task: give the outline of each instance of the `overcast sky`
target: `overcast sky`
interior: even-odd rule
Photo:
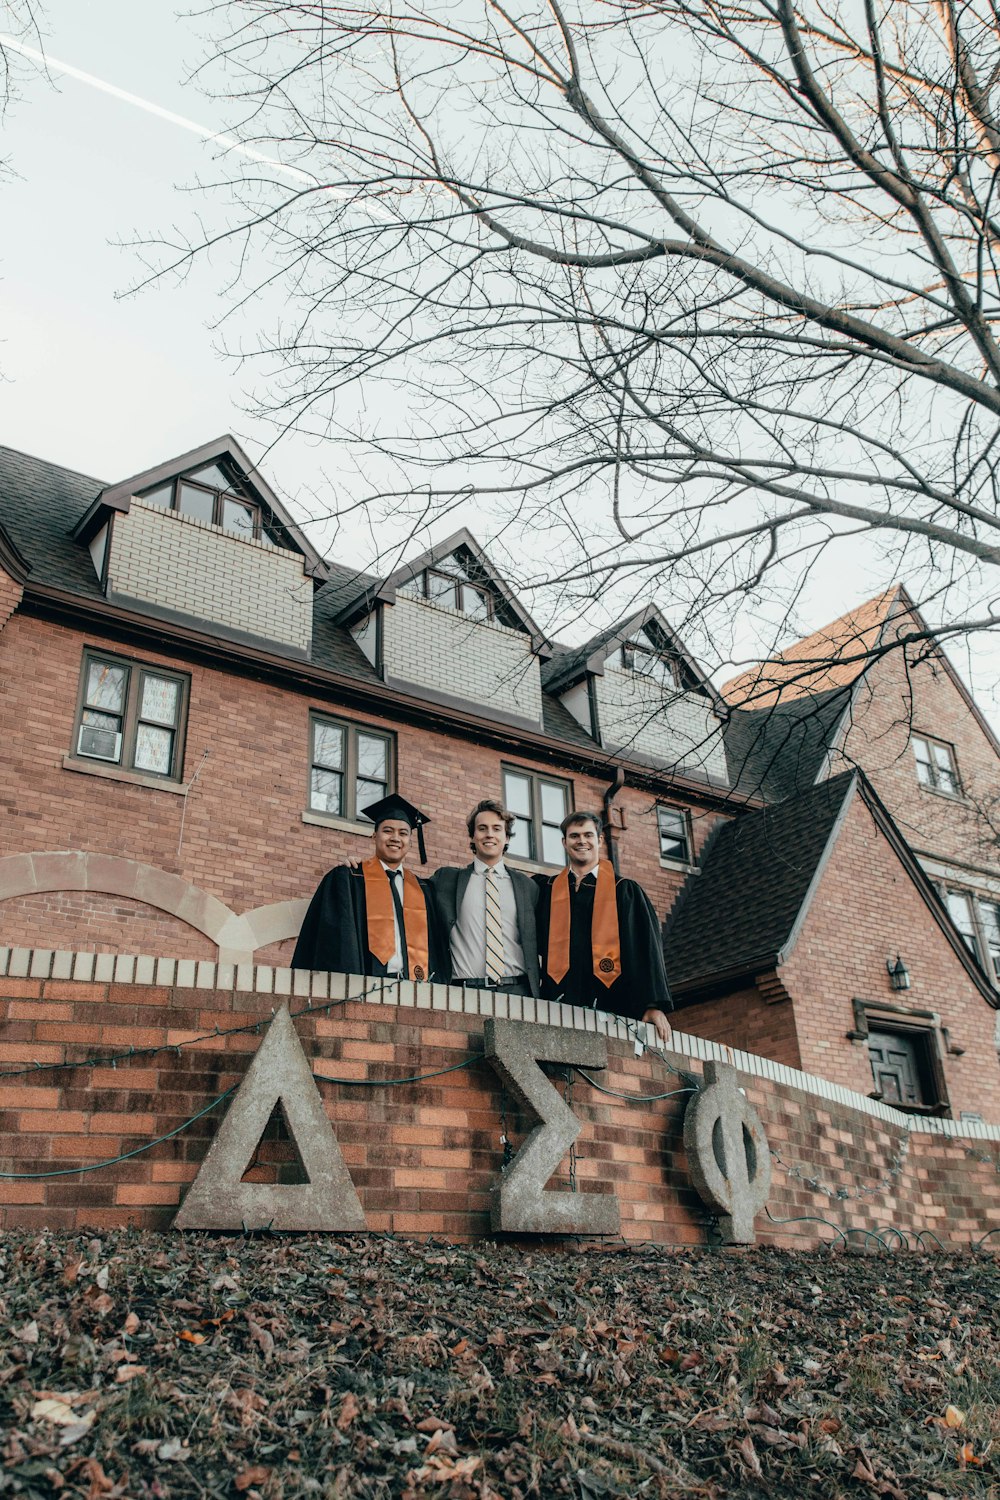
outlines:
[[[25,59],[17,97],[3,123],[1,154],[11,171],[0,183],[0,308],[0,441],[109,481],[123,478],[230,430],[260,459],[273,435],[243,415],[244,376],[219,354],[220,276],[210,263],[198,264],[182,285],[159,284],[134,296],[125,295],[143,275],[138,253],[128,246],[179,225],[190,227],[202,200],[191,190],[198,180],[220,176],[219,147],[153,110],[173,113],[214,132],[226,125],[217,107],[189,77],[206,52],[196,24],[166,3],[137,5],[134,0],[44,0],[45,49],[49,57],[150,103],[151,111],[63,71],[53,60],[48,77]],[[847,570],[838,558],[819,574],[809,602],[797,615],[802,630],[815,628],[890,582],[867,551]],[[300,516],[338,456],[292,435],[263,458],[262,469]],[[997,723],[998,655],[985,646],[975,654],[956,644],[950,654]],[[337,559],[364,566],[373,554],[371,538],[359,527],[339,538]],[[759,647],[750,621],[742,639],[749,654]],[[464,520],[477,532],[474,510]]]

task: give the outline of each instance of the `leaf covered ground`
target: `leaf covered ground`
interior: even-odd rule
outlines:
[[[1000,1495],[1000,1260],[993,1255],[671,1252],[648,1248],[549,1253],[490,1243],[458,1248],[372,1237],[254,1238],[10,1233],[0,1239],[0,1495],[93,1500],[385,1496],[520,1500],[524,1497],[919,1497]]]

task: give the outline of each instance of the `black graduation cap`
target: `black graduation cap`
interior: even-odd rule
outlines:
[[[410,828],[416,830],[420,860],[423,865],[427,862],[423,831],[423,826],[432,820],[400,795],[394,793],[362,809],[363,814],[370,819],[376,827],[384,821],[392,819],[406,822]]]

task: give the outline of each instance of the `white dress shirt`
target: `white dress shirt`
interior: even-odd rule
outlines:
[[[476,857],[457,917],[457,921],[450,934],[453,975],[456,981],[486,978],[485,882],[487,869],[492,868],[500,900],[504,953],[504,978],[525,973],[525,963],[518,927],[516,904],[512,881],[503,861],[490,868]]]
[[[403,972],[402,939],[394,900],[392,905],[395,947],[393,954],[387,964],[387,969],[391,972]],[[403,871],[401,865],[396,867],[396,871],[380,860],[382,867],[390,878],[390,887],[394,883],[402,905],[404,899]],[[397,872],[400,878],[393,882],[393,874]],[[392,900],[390,891],[390,902]]]

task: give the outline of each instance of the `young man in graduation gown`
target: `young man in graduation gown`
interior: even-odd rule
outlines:
[[[362,810],[373,822],[374,855],[355,869],[345,864],[333,868],[323,877],[307,911],[292,960],[292,968],[425,980],[446,977],[446,965],[439,925],[426,886],[402,866],[416,828],[421,858],[425,862],[422,827],[430,820],[401,796],[392,795]]]
[[[569,814],[560,827],[570,867],[554,877],[537,877],[542,887],[538,918],[543,970],[542,997],[584,1007],[592,1007],[654,1025],[661,1044],[669,1043],[671,1032],[666,1013],[672,1007],[664,964],[659,923],[651,903],[640,885],[633,880],[617,878],[610,862],[599,858],[601,819],[594,813]]]
[[[540,990],[536,910],[540,889],[531,878],[504,865],[504,857],[515,819],[500,803],[484,799],[472,811],[466,821],[474,860],[463,868],[444,866],[434,872],[431,881],[439,917],[450,947],[451,981],[469,988],[493,988],[509,993],[539,996]]]

